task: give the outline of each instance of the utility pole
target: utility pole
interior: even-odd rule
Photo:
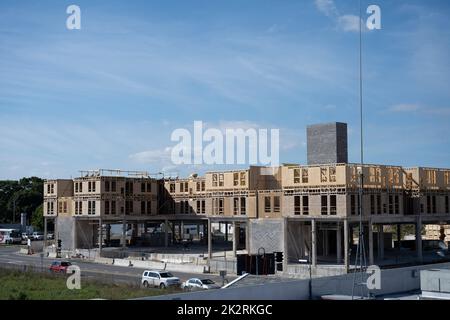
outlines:
[[[364,162],[363,118],[363,85],[362,62],[362,5],[361,0],[359,0],[359,95],[360,131],[360,165],[358,169],[359,181],[358,202],[359,224],[359,233],[357,249],[355,260],[355,266],[352,291],[352,301],[355,296],[355,286],[360,286],[361,290],[361,300],[363,297],[364,276],[367,267],[364,243],[363,214],[363,195],[364,181],[363,168]],[[359,280],[357,280],[357,274],[359,274]]]

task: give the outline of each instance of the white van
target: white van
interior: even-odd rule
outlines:
[[[0,244],[20,244],[22,240],[22,236],[19,230],[15,229],[0,229]]]

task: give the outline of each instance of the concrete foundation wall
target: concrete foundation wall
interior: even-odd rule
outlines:
[[[419,266],[404,268],[381,270],[381,289],[370,291],[375,295],[382,295],[405,292],[420,289],[420,270],[434,269],[439,268],[450,268],[450,263],[446,263],[442,264]],[[351,295],[353,284],[353,274],[347,274],[347,275],[315,279],[313,282],[313,294],[317,296],[333,294]]]
[[[72,250],[75,248],[74,237],[75,221],[73,217],[67,216],[68,217],[59,216],[56,220],[56,239],[60,239],[61,241],[62,250]]]
[[[249,254],[257,254],[259,248],[264,248],[266,253],[279,252],[283,251],[283,219],[259,219],[249,221]]]
[[[93,229],[92,221],[80,220],[82,221],[76,221],[74,225],[76,229],[76,247],[80,249],[88,249],[95,248],[95,246],[93,242],[94,234],[94,227]]]
[[[267,283],[263,285],[249,286],[215,290],[195,292],[162,296],[144,298],[150,300],[256,300],[307,300],[309,296],[309,279],[307,280],[294,280],[290,282]],[[420,289],[420,270],[433,269],[446,269],[450,268],[450,263],[443,264],[384,270],[381,271],[381,289],[370,291],[376,296],[390,294],[407,292]],[[334,294],[339,295],[351,295],[353,286],[353,274],[347,275],[313,279],[312,284],[312,295],[314,299],[319,299],[321,296]]]

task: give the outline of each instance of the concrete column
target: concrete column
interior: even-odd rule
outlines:
[[[422,223],[420,215],[417,219],[415,231],[416,239],[416,245],[417,257],[420,263],[424,262],[423,261],[423,257],[422,240],[421,229],[422,231]]]
[[[208,228],[207,226],[208,234],[208,261],[209,263],[212,258],[212,234],[211,221],[212,220],[208,219]]]
[[[323,230],[324,237],[323,238],[324,242],[323,249],[324,256],[328,256],[329,252],[328,241],[328,230]]]
[[[401,248],[401,225],[399,224],[397,224],[397,242],[398,240],[397,244],[399,251]]]
[[[168,246],[169,239],[168,237],[169,225],[169,221],[166,219],[164,223],[164,244],[167,249]]]
[[[236,257],[237,245],[238,237],[237,232],[237,228],[236,223],[234,220],[232,224],[233,228],[233,240],[232,244],[233,244],[232,248],[233,252],[233,256]]]
[[[126,221],[127,220],[123,219],[122,230],[122,248],[126,248],[126,225],[127,227]]]
[[[245,246],[248,253],[250,253],[250,220],[247,220],[245,227],[245,242],[246,240]]]
[[[311,263],[314,268],[317,264],[317,255],[316,236],[317,238],[316,222],[314,218],[311,222],[311,240],[312,246],[311,244],[312,252]]]
[[[379,225],[378,228],[378,259],[380,260],[384,260],[384,234],[383,225]]]
[[[44,217],[44,245],[43,252],[46,252],[47,248],[47,219],[48,218]]]
[[[197,228],[197,239],[200,240],[200,224],[197,223],[196,228],[197,226],[196,230]]]
[[[373,221],[369,220],[368,225],[368,238],[369,244],[369,265],[374,265],[374,254],[373,235],[373,227],[372,222]]]
[[[112,225],[108,224],[106,226],[106,241],[109,245],[111,238],[111,226]]]
[[[282,262],[283,266],[283,272],[285,272],[287,271],[287,267],[289,260],[288,240],[288,222],[287,218],[284,218],[283,221],[283,255],[284,257]]]
[[[225,243],[229,242],[228,241],[228,224],[226,221],[225,226]],[[234,226],[234,221],[233,224]]]
[[[103,241],[102,224],[102,219],[97,220],[99,221],[98,235],[99,247],[99,255],[101,258],[102,248]]]
[[[78,224],[78,219],[74,219],[73,237],[73,245],[74,249],[77,249],[78,247],[78,229],[79,231]]]
[[[341,227],[338,221],[337,223],[336,238],[336,242],[337,248],[336,246],[337,258],[337,263],[340,264],[342,260],[342,247],[341,240],[342,242]]]
[[[176,242],[176,236],[175,238],[176,233],[175,226],[176,225],[174,221],[171,226],[172,234],[172,244],[175,244]]]
[[[349,228],[348,221],[346,220],[344,220],[344,263],[346,271],[347,273],[349,270]]]
[[[184,238],[184,223],[182,220],[180,223],[180,240],[183,240]]]
[[[132,226],[133,230],[132,228],[132,238],[134,239],[138,237],[138,224],[136,223],[135,222]]]

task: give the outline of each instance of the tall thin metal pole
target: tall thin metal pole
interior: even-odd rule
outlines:
[[[360,122],[360,157],[359,180],[358,204],[359,222],[359,236],[357,250],[355,260],[355,267],[352,294],[352,301],[354,298],[354,291],[357,273],[360,273],[360,279],[358,285],[361,286],[361,299],[363,294],[362,284],[363,285],[364,270],[366,266],[366,261],[364,243],[363,216],[363,167],[364,163],[363,132],[363,76],[362,69],[363,65],[362,60],[362,5],[361,0],[359,0],[359,100]]]

